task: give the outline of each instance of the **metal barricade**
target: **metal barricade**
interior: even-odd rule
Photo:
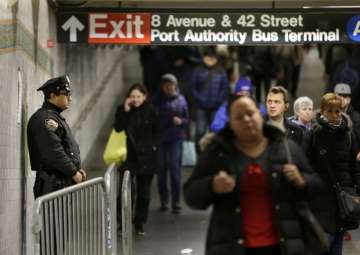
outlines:
[[[41,255],[113,255],[117,254],[117,197],[119,190],[119,174],[115,165],[111,165],[107,170],[104,178],[100,177],[44,195],[36,199],[34,207],[34,221],[32,230],[35,236],[35,240],[39,247]],[[131,216],[131,184],[129,171],[125,171],[122,184],[122,221],[123,230],[126,230],[122,236],[123,250],[123,255],[132,255],[132,233],[131,229],[132,225]]]
[[[111,165],[108,169],[106,173],[104,178],[106,190],[106,194],[109,196],[107,200],[109,203],[106,209],[108,215],[110,219],[107,223],[112,225],[106,225],[106,233],[109,238],[106,240],[117,240],[117,201],[119,192],[121,191],[121,215],[122,219],[121,225],[122,249],[124,255],[133,255],[132,244],[132,213],[131,190],[131,178],[130,171],[126,170],[121,176],[115,165]],[[115,252],[115,255],[118,250],[117,242],[110,244]],[[119,185],[121,180],[121,190]]]
[[[119,193],[119,174],[116,166],[113,163],[108,169],[105,174],[104,178],[106,193],[106,215],[107,219],[106,224],[106,228],[107,246],[113,250],[114,254],[117,254],[117,197]]]
[[[131,186],[131,176],[129,171],[125,171],[123,178],[122,185],[122,190],[121,194],[122,198],[122,236],[123,254],[126,255],[131,255],[133,254],[132,245],[132,209]]]
[[[36,199],[35,203],[33,232],[36,236],[36,240],[40,245],[40,255],[60,255],[64,254],[69,255],[88,255],[111,254],[106,250],[105,241],[105,213],[105,208],[104,183],[103,178],[96,178],[85,182],[56,191],[40,197]]]

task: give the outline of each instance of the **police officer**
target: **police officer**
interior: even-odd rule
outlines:
[[[81,167],[81,163],[79,147],[73,136],[69,127],[61,113],[68,108],[71,101],[70,81],[67,75],[51,79],[36,90],[44,93],[44,102],[41,108],[36,111],[30,118],[27,129],[29,154],[32,170],[37,171],[34,189],[34,194],[35,198],[53,191],[84,181],[86,178],[86,173]]]

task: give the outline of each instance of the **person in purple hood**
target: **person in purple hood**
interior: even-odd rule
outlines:
[[[182,142],[185,137],[186,126],[188,125],[189,119],[188,107],[184,96],[179,91],[177,78],[172,74],[168,73],[161,76],[160,91],[153,97],[153,104],[159,113],[162,132],[161,140],[159,148],[159,169],[157,183],[158,181],[158,189],[161,203],[160,210],[164,211],[168,210],[169,194],[167,184],[167,173],[170,172],[171,194],[171,198],[172,212],[176,214],[180,213],[181,209],[180,205],[181,167]]]

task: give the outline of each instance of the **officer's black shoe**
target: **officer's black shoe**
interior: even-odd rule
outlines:
[[[172,208],[172,213],[175,214],[180,214],[181,212],[181,207],[178,205],[174,205]]]
[[[135,224],[135,234],[141,236],[143,236],[147,233],[144,231],[143,224]]]

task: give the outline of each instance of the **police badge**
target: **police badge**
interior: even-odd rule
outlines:
[[[51,131],[56,131],[58,127],[58,123],[55,120],[51,119],[45,119],[45,124],[46,128],[50,130]]]

